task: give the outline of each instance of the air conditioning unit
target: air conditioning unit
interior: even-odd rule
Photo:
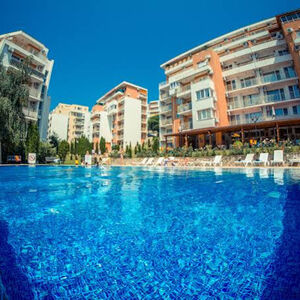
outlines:
[[[292,33],[294,31],[293,28],[287,28],[287,32],[290,33]]]
[[[247,48],[248,46],[248,42],[244,42],[243,45],[243,47]]]

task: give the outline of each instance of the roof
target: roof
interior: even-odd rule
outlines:
[[[201,50],[201,48],[207,47],[211,46],[209,45],[215,43],[225,40],[223,39],[226,38],[232,35],[239,33],[244,30],[250,28],[248,27],[252,27],[256,26],[276,20],[276,18],[275,17],[271,17],[273,18],[266,19],[262,21],[243,27],[221,36],[206,42],[195,47],[175,57],[160,65],[161,68],[163,68],[168,64],[175,62],[175,61],[184,57],[192,54]]]
[[[0,39],[3,38],[5,38],[18,35],[22,35],[29,39],[30,40],[38,45],[39,47],[44,48],[47,50],[49,49],[43,44],[36,39],[30,35],[21,30],[19,31],[17,31],[13,32],[0,35]]]
[[[143,90],[148,91],[147,89],[137,85],[130,83],[126,81],[124,81],[122,82],[102,96],[96,101],[97,103],[100,102],[110,94],[116,90],[117,90],[123,86],[128,86],[135,87],[135,88]]]
[[[230,132],[244,130],[255,129],[270,128],[274,128],[277,126],[281,127],[284,126],[289,126],[300,125],[300,118],[295,118],[297,119],[276,120],[266,121],[254,123],[243,124],[218,127],[212,127],[200,129],[195,129],[183,131],[177,133],[173,133],[164,135],[164,137],[178,136],[182,136],[189,135],[187,136],[195,135],[211,133],[222,132]]]

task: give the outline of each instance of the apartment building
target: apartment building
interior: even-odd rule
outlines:
[[[101,138],[102,133],[106,138],[108,150],[113,145],[119,145],[124,148],[131,143],[133,147],[137,142],[141,143],[146,139],[147,133],[147,96],[148,94],[147,89],[124,81],[112,89],[100,98],[97,100],[97,104],[103,108],[103,113],[101,113],[100,126],[100,132],[97,125],[93,123],[94,130],[92,135],[96,138]],[[105,129],[108,125],[108,131]]]
[[[154,100],[148,103],[148,118],[151,117],[159,115],[159,100]]]
[[[48,49],[41,43],[29,35],[22,31],[17,31],[10,33],[0,35],[0,63],[9,70],[19,69],[22,63],[26,58],[30,58],[30,66],[31,72],[30,77],[31,81],[28,87],[29,91],[29,103],[22,109],[27,120],[37,122],[41,139],[45,140],[47,137],[47,131],[49,110],[51,98],[48,95],[48,90],[54,61],[48,58]]]
[[[69,143],[82,136],[87,137],[91,142],[92,139],[91,114],[88,107],[74,104],[67,104],[59,103],[57,107],[50,113],[49,122],[48,134],[48,138],[55,133],[62,139],[66,139]]]
[[[99,145],[101,137],[105,138],[106,143],[106,147],[109,151],[111,150],[112,132],[110,129],[109,119],[108,116],[107,111],[104,110],[104,106],[102,105],[96,104],[92,109],[91,117],[92,135],[92,139],[94,147],[94,150],[96,150],[96,146],[98,143],[98,149],[100,149]]]
[[[250,138],[252,130],[256,137],[295,137],[300,138],[300,125],[298,121],[300,117],[300,98],[299,87],[300,65],[299,53],[300,47],[300,11],[297,10],[244,27],[214,39],[177,56],[161,65],[166,75],[166,81],[159,84],[160,100],[160,134],[161,144],[170,146],[191,145],[198,147],[202,146],[207,142],[215,144],[226,144],[230,142],[232,132],[239,131],[243,139]],[[248,131],[244,132],[244,124],[248,125]]]

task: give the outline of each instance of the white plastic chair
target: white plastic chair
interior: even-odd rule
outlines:
[[[254,164],[263,164],[265,166],[269,164],[268,158],[269,154],[267,153],[260,153],[259,159],[256,161],[254,161]]]
[[[254,154],[247,154],[245,159],[240,161],[235,161],[236,164],[244,164],[246,167],[249,163],[250,164],[253,162]]]
[[[283,155],[283,150],[275,150],[274,152],[274,156],[272,161],[270,162],[274,165],[275,164],[282,164],[283,166],[284,162]]]

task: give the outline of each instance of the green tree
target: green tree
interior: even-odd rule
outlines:
[[[64,162],[66,158],[67,154],[69,151],[69,145],[67,141],[66,140],[62,140],[59,144],[58,149],[58,154],[62,162]]]
[[[119,151],[120,150],[120,146],[117,144],[113,145],[112,146],[112,150],[115,151]]]
[[[77,154],[79,154],[81,156],[85,155],[87,151],[90,153],[91,153],[92,149],[92,143],[90,143],[88,139],[84,136],[81,136],[77,141]]]
[[[148,122],[148,130],[152,130],[151,131],[157,132],[157,136],[159,133],[159,115],[155,116],[153,116],[149,118],[147,124]]]
[[[52,157],[56,155],[56,150],[50,143],[44,142],[40,142],[38,155],[38,159],[39,163],[43,163],[47,162],[45,160],[46,157]]]
[[[18,70],[9,69],[8,72],[0,63],[0,162],[2,162],[2,152],[5,155],[24,149],[24,141],[26,137],[26,123],[22,108],[28,106],[29,100],[29,94],[28,85],[30,82],[30,70],[28,66],[29,62],[26,60],[23,65],[21,63]]]
[[[38,127],[36,123],[37,122],[30,122],[28,125],[27,135],[26,142],[26,155],[27,157],[28,153],[34,153],[38,154],[39,150],[40,137],[39,134]]]
[[[104,137],[101,137],[100,142],[100,148],[101,154],[105,153],[106,151],[106,142]]]
[[[158,153],[159,147],[159,141],[157,137],[156,136],[153,140],[152,147],[152,151],[156,153]]]
[[[54,147],[56,151],[56,155],[58,152],[59,138],[57,134],[55,133],[53,133],[49,138],[49,142],[52,146],[53,147]]]

